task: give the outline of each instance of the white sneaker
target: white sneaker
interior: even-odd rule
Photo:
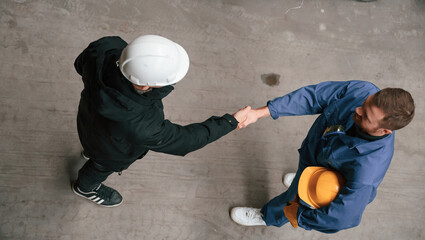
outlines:
[[[287,175],[286,173],[283,179],[283,184],[287,187],[289,188],[292,183],[292,182],[295,177],[296,173],[288,173]]]
[[[232,220],[241,225],[248,226],[266,226],[266,224],[262,217],[262,214],[258,208],[238,207],[236,207],[231,210],[230,216],[231,215]]]

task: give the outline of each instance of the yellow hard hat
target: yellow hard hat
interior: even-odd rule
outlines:
[[[308,167],[304,169],[301,175],[298,186],[298,192],[300,199],[312,207],[317,209],[323,207],[328,206],[336,197],[340,189],[340,187],[344,185],[346,180],[340,173],[334,170],[328,168],[322,167]]]

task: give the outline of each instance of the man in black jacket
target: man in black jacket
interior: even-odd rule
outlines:
[[[182,79],[187,73],[189,66],[189,59],[185,50],[179,45],[165,38],[154,35],[146,35],[138,38],[128,44],[119,37],[105,37],[91,43],[77,58],[74,64],[77,72],[81,75],[84,83],[84,88],[81,95],[77,119],[79,137],[84,150],[81,154],[88,160],[79,171],[77,180],[72,185],[72,190],[78,195],[94,202],[102,206],[110,207],[117,206],[122,203],[122,196],[115,190],[102,184],[111,173],[124,171],[135,161],[142,158],[149,150],[182,156],[201,148],[237,128],[239,122],[244,121],[250,107],[242,109],[232,115],[226,114],[221,117],[214,116],[201,123],[196,123],[185,126],[181,126],[164,119],[162,99],[168,95],[173,89],[173,85]]]

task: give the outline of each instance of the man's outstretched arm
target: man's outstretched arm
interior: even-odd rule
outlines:
[[[347,93],[354,94],[372,90],[379,90],[376,86],[369,82],[354,80],[350,81],[338,82],[323,82],[316,85],[311,85],[303,87],[285,95],[274,99],[267,102],[267,106],[265,106],[252,110],[248,113],[247,120],[239,124],[238,128],[242,128],[246,127],[250,124],[254,123],[261,118],[270,116],[274,119],[284,116],[309,115],[322,113],[325,108],[330,105],[333,101],[344,97]]]
[[[184,126],[173,123],[167,120],[164,121],[159,131],[148,138],[150,139],[145,139],[143,144],[149,149],[153,151],[183,156],[190,152],[197,150],[212,142],[216,141],[216,140],[237,128],[238,124],[246,120],[247,113],[252,109],[248,106],[243,108],[231,115],[227,114],[221,117],[214,116],[201,123],[195,123]]]

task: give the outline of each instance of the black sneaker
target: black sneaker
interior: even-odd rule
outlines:
[[[93,190],[89,192],[85,192],[80,190],[78,186],[74,182],[72,185],[72,189],[74,193],[95,203],[101,206],[108,207],[114,207],[120,205],[122,202],[122,197],[119,193],[119,192],[113,189],[102,184],[101,184],[96,188]]]

